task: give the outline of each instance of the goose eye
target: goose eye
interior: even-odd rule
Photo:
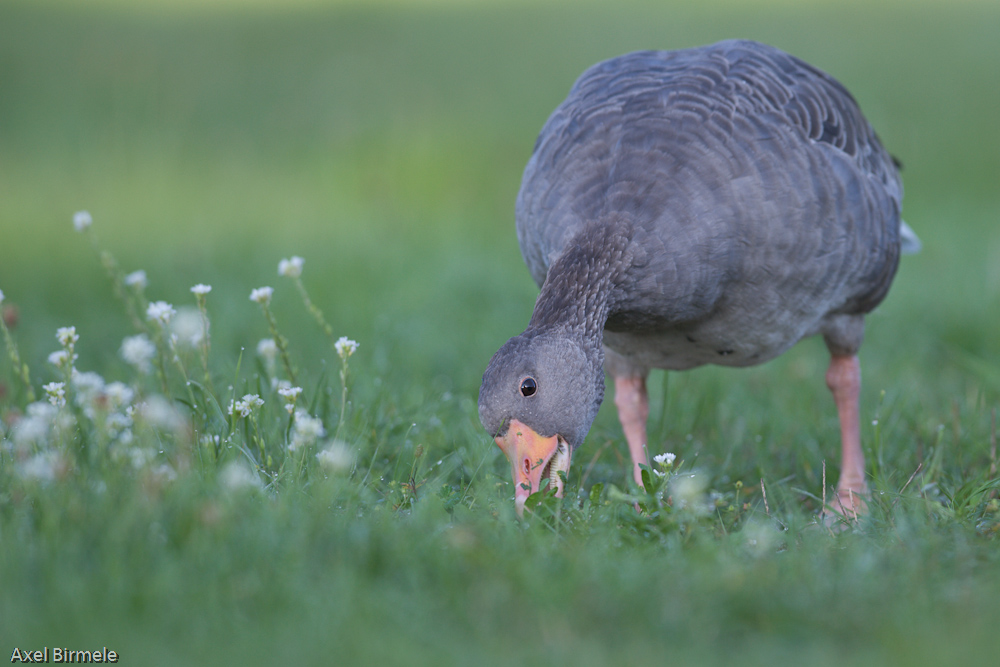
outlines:
[[[537,388],[536,381],[531,377],[526,377],[522,382],[520,386],[520,391],[523,396],[528,397],[532,396],[536,392]]]

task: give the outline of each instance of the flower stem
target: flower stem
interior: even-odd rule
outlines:
[[[303,300],[305,306],[324,332],[330,339],[332,344],[336,341],[332,327],[325,319],[322,312],[311,300],[300,277],[296,276],[294,280],[297,289]]]
[[[24,385],[26,391],[27,403],[35,403],[35,395],[30,380],[29,366],[21,361],[16,343],[13,338],[0,311],[0,327],[3,331],[5,342],[12,367]]]
[[[288,351],[288,340],[278,332],[276,321],[267,304],[268,303],[262,302],[261,307],[268,324],[271,335],[274,340],[277,347],[288,378],[293,385],[297,384],[294,368],[293,368]]]
[[[210,346],[209,322],[207,313],[206,298],[204,294],[196,294],[196,301],[201,316],[202,328],[202,338],[199,347],[200,359],[204,375],[204,383],[212,394],[214,390],[208,365]]]

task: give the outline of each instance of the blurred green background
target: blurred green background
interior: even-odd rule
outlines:
[[[304,281],[338,334],[362,343],[352,363],[354,403],[388,402],[397,412],[375,418],[389,449],[404,441],[411,420],[434,453],[463,450],[465,471],[486,455],[489,485],[506,477],[506,465],[479,426],[474,405],[482,371],[497,347],[526,326],[536,293],[515,243],[513,209],[520,176],[541,126],[583,69],[602,59],[637,49],[677,49],[739,36],[772,43],[833,74],[852,91],[889,150],[904,162],[904,216],[925,243],[922,254],[905,257],[889,299],[871,316],[863,356],[863,424],[879,415],[889,444],[872,465],[898,488],[943,436],[956,482],[982,468],[1000,387],[1000,5],[986,0],[845,2],[505,2],[484,0],[349,2],[238,0],[133,1],[0,0],[0,288],[19,313],[15,335],[38,383],[56,378],[45,362],[58,326],[75,325],[81,336],[79,369],[100,371],[108,380],[130,377],[117,352],[130,327],[90,247],[71,227],[73,211],[90,210],[96,234],[127,270],[146,269],[149,298],[190,305],[192,284],[209,283],[214,357],[225,374],[233,370],[240,346],[251,350],[268,331],[248,293],[262,284],[276,287],[274,309],[300,365],[314,378],[333,353],[276,269],[278,260],[296,253],[306,258]],[[837,420],[821,376],[828,360],[822,343],[812,339],[764,367],[738,371],[708,368],[669,377],[670,402],[659,412],[667,382],[653,375],[653,435],[665,447],[733,479],[762,477],[819,490],[821,461],[835,452]],[[623,444],[609,400],[578,460],[585,464],[604,442],[592,479],[624,483]],[[795,655],[795,645],[769,647],[754,588],[731,587],[715,600],[746,605],[732,611],[772,657]],[[371,576],[382,593],[366,608],[367,618],[422,613],[419,595],[396,594],[392,577]],[[451,562],[427,560],[407,571],[421,596],[448,578]],[[878,607],[882,595],[860,574],[854,594],[867,594],[873,621],[912,607],[909,597]],[[261,509],[278,525],[292,521],[299,544],[313,545],[326,528],[280,515],[280,509]],[[581,581],[606,553],[596,546],[577,563],[559,561]],[[927,646],[907,644],[926,627],[916,623],[893,655],[928,659]],[[715,576],[686,563],[694,583],[688,603],[715,585]],[[444,605],[457,628],[467,619],[456,591],[443,585]],[[948,579],[914,612],[926,623],[953,583]],[[792,634],[804,643],[835,617],[818,614]],[[811,648],[834,662],[826,646],[858,629],[849,622]],[[834,556],[799,565],[806,580],[838,565]],[[513,548],[498,540],[478,567],[506,562]],[[637,574],[624,584],[608,575],[601,591],[644,590]],[[281,599],[309,586],[300,580],[265,591]],[[934,555],[888,582],[922,578]],[[22,622],[37,631],[54,613],[49,608]],[[624,568],[641,568],[641,557],[617,551]],[[379,627],[368,622],[356,642],[375,640]],[[409,563],[404,545],[395,545],[390,564]],[[419,541],[416,527],[381,527]],[[188,633],[184,609],[165,612]],[[803,607],[828,598],[799,590]],[[362,655],[406,655],[375,645]],[[417,620],[435,642],[432,616]],[[491,517],[478,517],[484,534],[495,528]],[[457,655],[424,647],[423,657]],[[146,596],[157,602],[169,595],[151,588]],[[721,613],[704,607],[700,624]],[[368,599],[362,582],[351,599]],[[153,614],[143,631],[159,631]]]

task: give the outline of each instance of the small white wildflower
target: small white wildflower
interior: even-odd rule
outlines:
[[[316,457],[321,466],[333,472],[344,472],[349,471],[354,464],[355,458],[354,454],[351,448],[340,440],[334,440],[329,443],[328,446],[318,453]]]
[[[667,452],[653,457],[654,462],[662,466],[667,467],[672,466],[676,459],[676,454]]]
[[[232,461],[225,466],[220,473],[219,477],[220,481],[225,488],[231,491],[236,491],[246,489],[261,489],[263,486],[259,477],[256,473],[240,462]]]
[[[228,410],[229,415],[237,413],[242,417],[249,417],[252,412],[257,408],[263,406],[264,402],[257,394],[246,394],[239,401],[231,400]]]
[[[104,392],[104,380],[99,374],[92,372],[77,372],[72,375],[71,383],[76,391],[76,403],[84,407],[89,416],[92,416],[93,408]]]
[[[295,402],[303,390],[301,387],[290,387],[284,388],[278,388],[278,394],[282,396],[287,400],[291,402]]]
[[[198,284],[192,287],[191,287],[190,291],[197,296],[202,296],[206,295],[211,292],[212,288],[210,285],[202,284]]]
[[[679,509],[687,509],[698,514],[704,514],[709,510],[705,497],[705,491],[707,483],[707,477],[703,474],[694,473],[690,474],[676,475],[671,479],[671,492],[675,502],[675,507]]]
[[[17,471],[21,477],[43,483],[49,483],[66,471],[66,464],[62,459],[58,452],[49,450],[38,454],[17,466]]]
[[[14,428],[13,438],[15,445],[22,446],[33,444],[40,445],[48,439],[51,428],[58,414],[57,408],[46,402],[40,401],[28,405],[26,409],[26,416],[19,420]]]
[[[756,520],[749,520],[740,531],[746,539],[746,546],[753,555],[759,557],[775,551],[781,538],[780,530],[773,523]]]
[[[661,478],[666,476],[666,472],[661,471],[656,469],[652,469],[652,471],[656,476],[661,477]]]
[[[134,391],[124,383],[116,381],[109,384],[105,387],[105,394],[112,408],[117,408],[129,404],[134,396]]]
[[[77,232],[83,232],[91,226],[92,222],[92,215],[86,210],[76,211],[73,217],[73,223],[74,227]]]
[[[148,373],[151,369],[151,361],[154,357],[156,353],[156,347],[148,338],[145,334],[139,334],[134,336],[126,337],[123,341],[120,353],[125,361],[138,369],[141,373]]]
[[[358,349],[359,345],[356,341],[349,339],[345,336],[341,336],[336,342],[334,346],[337,353],[343,361],[348,358]]]
[[[149,304],[146,314],[147,320],[154,321],[165,327],[176,313],[172,305],[164,301],[157,301]]]
[[[125,276],[124,281],[125,285],[141,291],[147,287],[148,283],[146,272],[143,270],[137,270]]]
[[[325,430],[320,419],[311,417],[309,414],[302,410],[295,411],[295,419],[292,434],[291,441],[288,447],[289,451],[295,451],[301,447],[305,447],[314,444],[317,440],[325,435]]]
[[[65,397],[65,383],[61,382],[51,382],[43,386],[44,391],[45,390],[51,405],[58,407],[65,406],[66,402]]]
[[[297,256],[293,256],[288,259],[283,259],[279,262],[278,269],[278,274],[282,276],[296,278],[301,276],[304,263],[304,259]]]
[[[176,471],[167,463],[161,463],[150,470],[151,475],[154,480],[161,483],[174,481],[177,477]]]
[[[140,415],[153,426],[179,433],[185,431],[188,425],[187,420],[182,412],[168,399],[159,395],[152,395],[141,405]]]
[[[119,438],[131,428],[133,421],[131,418],[119,412],[111,412],[105,421],[106,427],[112,438]],[[130,434],[128,439],[131,439]]]
[[[69,327],[62,327],[57,330],[56,338],[65,348],[75,344],[79,340],[79,336],[76,332],[75,327],[71,326]]]
[[[290,416],[295,410],[295,403],[303,390],[301,387],[291,387],[289,383],[289,386],[284,386],[277,389],[278,394],[285,398],[286,402],[285,408]]]
[[[127,451],[128,458],[134,470],[139,470],[155,459],[156,455],[156,451],[150,448],[130,447]]]
[[[273,292],[273,288],[265,286],[252,290],[249,299],[262,305],[266,305],[270,302]]]
[[[257,354],[272,363],[276,358],[278,353],[278,348],[276,342],[270,338],[259,340],[256,348]]]
[[[170,332],[177,337],[177,341],[186,346],[197,347],[202,341],[204,337],[204,323],[200,312],[197,308],[191,307],[181,307],[177,312],[175,317],[170,321]]]
[[[48,362],[57,368],[61,368],[69,362],[70,358],[70,354],[68,350],[62,349],[54,352],[47,356]],[[73,355],[74,359],[75,359],[77,355]]]

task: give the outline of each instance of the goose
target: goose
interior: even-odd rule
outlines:
[[[773,359],[807,336],[822,335],[831,357],[825,378],[838,412],[841,436],[841,464],[837,492],[828,509],[847,516],[865,511],[866,478],[859,423],[860,366],[858,356],[866,316],[886,297],[902,252],[918,250],[920,240],[900,218],[903,191],[897,162],[886,150],[849,92],[830,75],[774,47],[749,40],[731,40],[684,50],[634,52],[600,62],[584,72],[545,123],[524,172],[516,204],[516,231],[523,258],[540,291],[526,329],[499,348],[484,372],[478,402],[480,421],[510,462],[518,515],[546,478],[561,497],[572,458],[591,427],[605,394],[605,373],[613,380],[615,404],[631,457],[633,478],[642,485],[640,465],[648,465],[646,423],[649,411],[646,381],[651,369],[685,370],[709,364],[744,368]]]

